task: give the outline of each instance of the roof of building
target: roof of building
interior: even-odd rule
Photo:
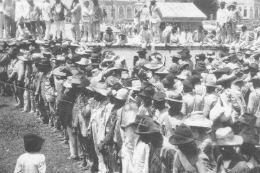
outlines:
[[[193,20],[191,19],[198,20],[198,19],[202,20],[207,18],[207,16],[201,11],[192,3],[180,3],[162,2],[158,2],[157,4],[160,8],[162,13],[162,17],[165,18],[184,19],[186,19]]]

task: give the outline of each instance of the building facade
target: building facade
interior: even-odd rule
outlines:
[[[247,20],[252,19],[250,20],[255,19],[255,20],[260,19],[260,0],[236,0],[236,1],[238,5],[236,6],[240,9],[241,13],[242,11],[243,19]],[[234,0],[226,0],[227,4],[228,4],[232,2],[234,2]]]

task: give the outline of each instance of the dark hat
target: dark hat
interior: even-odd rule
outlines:
[[[187,48],[183,48],[180,52],[177,53],[179,54],[183,54],[181,53],[189,54],[190,52],[191,51]]]
[[[244,127],[240,133],[239,135],[242,136],[243,140],[243,143],[248,143],[256,145],[260,144],[259,143],[259,136],[256,134],[255,129],[256,128],[248,127]]]
[[[135,131],[136,134],[141,135],[149,134],[154,133],[160,133],[160,125],[158,123],[154,122],[152,118],[150,117],[146,117],[142,119],[141,119],[136,130]]]
[[[254,58],[260,58],[260,53],[258,53],[254,55]]]
[[[174,83],[174,79],[176,79],[176,76],[172,74],[168,74],[161,82],[163,83],[161,84],[168,85],[172,85],[172,87]]]
[[[7,53],[10,55],[17,53],[18,53],[18,50],[16,48],[12,47],[8,49]]]
[[[226,4],[226,2],[225,1],[221,1],[220,4]]]
[[[194,89],[194,87],[190,79],[185,79],[187,80],[183,80],[182,83],[184,85],[192,89]]]
[[[205,54],[203,53],[196,55],[196,59],[198,60],[199,59],[203,61],[207,58]]]
[[[217,80],[216,84],[219,85],[224,85],[230,83],[231,83],[237,79],[237,77],[235,76],[229,76],[225,74],[223,75],[222,76],[222,77]]]
[[[171,69],[168,69],[169,72],[173,74],[177,74],[179,72],[180,68],[181,67],[177,64],[173,64],[170,68]]]
[[[257,117],[249,113],[244,113],[242,116],[241,115],[237,121],[244,124],[251,126],[255,126],[256,128],[256,123]]]
[[[177,91],[169,91],[165,94],[167,95],[166,100],[173,102],[177,102],[182,103],[183,102],[181,93]]]
[[[147,52],[145,48],[143,48],[138,51],[137,52],[137,53],[146,54]]]
[[[205,62],[200,61],[198,62],[197,63],[195,67],[195,71],[200,72],[198,73],[205,72],[207,70],[206,67],[206,66]]]
[[[154,94],[155,94],[155,90],[153,86],[147,86],[149,87],[145,87],[139,94],[139,95],[144,97],[153,98]]]
[[[102,49],[102,47],[101,46],[97,46],[92,48],[93,53],[97,53],[95,54],[101,53]]]
[[[111,27],[107,27],[106,31],[113,31]]]
[[[247,26],[246,25],[242,25],[241,28],[243,28],[247,29]]]
[[[174,131],[172,136],[169,138],[169,142],[173,145],[179,145],[189,143],[195,140],[199,137],[199,133],[198,135],[197,131],[191,130],[190,127],[189,127],[184,124],[180,124],[180,125],[176,127],[175,131]]]
[[[232,72],[231,68],[227,67],[226,67],[219,69],[213,72],[213,73],[217,74],[216,73],[226,74],[230,74],[231,70]]]
[[[260,77],[258,76],[256,76],[252,78],[251,77],[250,82],[259,83],[260,83]]]
[[[165,101],[166,100],[166,96],[165,92],[156,92],[153,97],[153,100],[160,101]]]
[[[181,56],[179,54],[176,54],[169,56],[173,59],[181,59]]]

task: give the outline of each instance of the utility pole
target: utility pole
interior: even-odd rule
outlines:
[[[111,9],[112,11],[111,10],[112,18],[112,24],[114,21],[114,11],[113,4],[113,0],[110,1],[112,1],[111,5],[112,3],[112,7]]]

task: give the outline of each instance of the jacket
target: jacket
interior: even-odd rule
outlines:
[[[66,5],[61,2],[62,3],[56,3],[52,6],[51,11],[52,12],[54,21],[64,21],[65,19],[65,10],[69,11],[69,10]]]
[[[76,3],[78,4],[73,4],[71,11],[72,15],[72,23],[74,24],[78,24],[80,22],[82,14],[81,16],[81,7],[80,3]]]

